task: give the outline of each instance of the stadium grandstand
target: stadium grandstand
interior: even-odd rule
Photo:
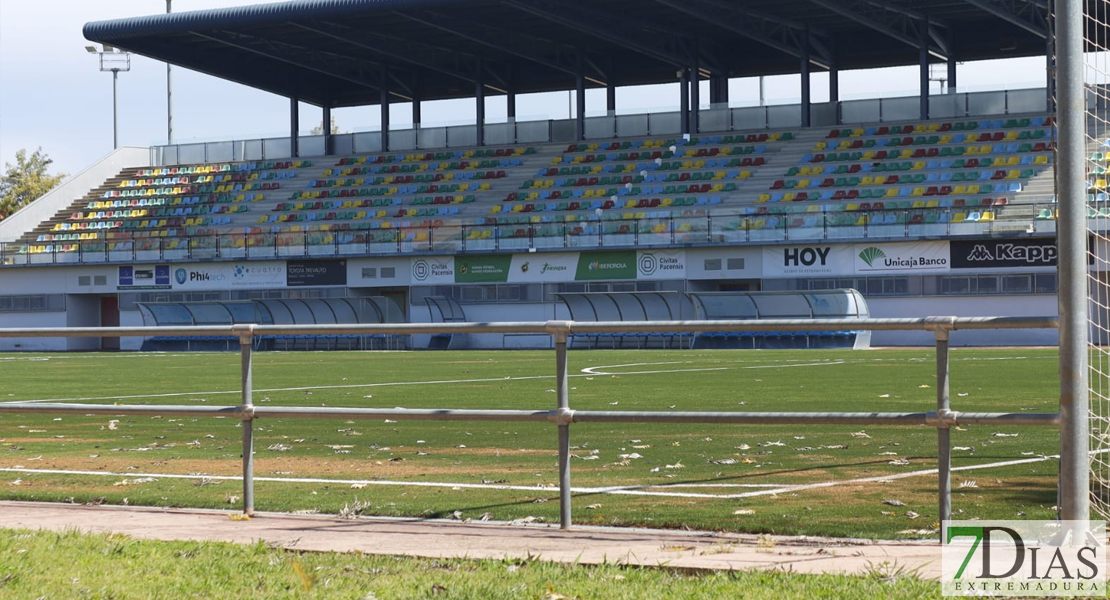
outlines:
[[[225,141],[120,150],[0,224],[0,327],[154,325],[162,314],[174,324],[237,322],[349,322],[541,320],[560,318],[624,319],[794,316],[1052,315],[1056,313],[1053,81],[1038,89],[957,92],[959,62],[1051,54],[1045,5],[1037,1],[818,0],[545,2],[537,0],[309,0],[88,23],[86,38],[290,98],[290,137]],[[334,108],[375,105],[388,125],[391,106],[412,109],[412,129],[299,136],[298,103],[319,106],[326,124]],[[918,65],[921,92],[910,97],[840,100],[840,71]],[[801,73],[798,104],[730,107],[728,82],[732,78]],[[626,115],[617,104],[617,87],[678,82],[677,111]],[[561,90],[574,93],[576,119],[517,121],[516,95]],[[475,98],[474,125],[421,127],[421,101]],[[1089,218],[1097,225],[1110,217],[1106,201],[1108,151],[1092,146]],[[960,344],[1056,344],[1055,331],[968,331]],[[115,339],[2,339],[0,350],[112,349]],[[426,336],[405,347],[524,347],[549,343],[543,336],[445,340]],[[931,334],[873,333],[872,342],[883,345],[930,344]],[[605,89],[605,116],[587,116],[585,92]],[[828,72],[828,101],[813,102],[810,75]],[[487,121],[488,96],[506,97],[506,118]],[[756,347],[765,342],[707,338],[700,347]],[[930,90],[930,73],[940,67],[949,85],[941,94]],[[121,348],[171,347],[125,337]],[[811,346],[824,336],[811,332],[793,341]],[[858,347],[861,336],[825,342]],[[757,307],[797,305],[792,313]],[[334,339],[323,347],[351,347]]]

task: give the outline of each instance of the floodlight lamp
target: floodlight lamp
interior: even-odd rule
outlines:
[[[90,46],[85,46],[85,50],[89,53],[92,54],[96,54],[97,50],[95,46],[88,45]]]
[[[116,50],[114,47],[107,44],[103,44],[103,51],[106,52],[116,52]]]

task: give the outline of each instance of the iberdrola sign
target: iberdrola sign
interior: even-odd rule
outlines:
[[[636,251],[607,251],[605,252],[583,253],[579,257],[575,278],[576,281],[636,279],[637,275],[636,268]]]

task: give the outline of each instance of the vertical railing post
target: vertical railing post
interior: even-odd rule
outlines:
[[[553,335],[556,354],[556,378],[558,441],[559,487],[560,505],[560,528],[567,531],[571,526],[571,490],[569,425],[573,422],[573,412],[569,408],[567,353],[569,326],[568,322],[548,322],[548,328]]]
[[[939,504],[940,540],[943,545],[945,541],[945,530],[944,521],[951,519],[951,459],[950,426],[948,419],[951,415],[950,406],[949,375],[949,338],[950,332],[947,327],[937,327],[935,331],[936,347],[936,377],[938,464],[938,500]]]
[[[233,328],[239,339],[241,360],[241,396],[242,454],[243,490],[243,513],[249,516],[254,514],[254,488],[253,473],[254,469],[253,446],[253,401],[252,348],[254,333],[254,325],[238,325]]]

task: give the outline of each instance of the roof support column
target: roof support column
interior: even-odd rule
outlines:
[[[380,92],[381,130],[381,152],[388,152],[390,149],[389,129],[390,117],[390,101],[389,94],[384,85],[385,78],[383,75],[383,85]]]
[[[690,84],[691,102],[690,131],[695,134],[700,132],[700,121],[699,117],[700,99],[700,68],[699,61],[695,59],[694,64],[691,70],[691,80]]]
[[[583,57],[580,50],[577,56],[576,73],[575,77],[576,83],[576,140],[580,141],[585,139],[585,115],[586,105],[585,82]]]
[[[955,94],[957,85],[957,63],[953,57],[949,56],[947,63],[947,94]],[[1051,74],[1049,78],[1051,79]]]
[[[710,105],[714,105],[728,104],[728,80],[727,76],[721,76],[715,75],[710,77]]]
[[[811,84],[808,36],[808,31],[801,37],[800,76],[801,114],[801,127],[809,127],[811,124]]]
[[[928,119],[929,109],[929,75],[928,52],[924,47],[919,50],[919,77],[920,81],[919,85],[920,113],[919,118],[923,120]]]
[[[834,65],[829,68],[829,99],[834,111],[834,121],[838,126],[841,122],[841,109],[839,99],[839,69]]]
[[[324,146],[324,155],[333,155],[333,143],[331,123],[331,107],[325,104],[322,108],[322,130]]]
[[[606,91],[606,114],[610,117],[614,117],[616,113],[616,86],[613,75],[609,74]]]
[[[299,102],[297,97],[290,97],[290,155],[294,158],[299,157],[299,142],[298,138],[299,132]]]
[[[485,145],[484,135],[485,131],[485,97],[484,70],[481,59],[479,59],[476,68],[476,104],[475,108],[476,112],[475,116],[476,120],[476,131],[475,135],[476,145],[481,146]]]
[[[1049,114],[1055,116],[1057,108],[1056,103],[1056,96],[1057,92],[1055,83],[1055,78],[1057,74],[1057,65],[1052,61],[1055,54],[1054,41],[1054,35],[1046,35],[1046,42],[1046,109]]]
[[[421,111],[421,102],[418,96],[417,97],[414,93],[412,103],[412,120],[414,129],[419,129],[422,120]]]
[[[919,69],[920,89],[919,93],[920,103],[920,119],[925,120],[929,118],[929,91],[930,86],[929,69],[929,54],[928,49],[929,45],[928,22],[926,22],[920,26],[921,34],[919,44]]]
[[[686,134],[690,133],[689,120],[689,74],[688,69],[682,68],[679,72],[680,110],[680,124],[681,128],[680,133]]]

